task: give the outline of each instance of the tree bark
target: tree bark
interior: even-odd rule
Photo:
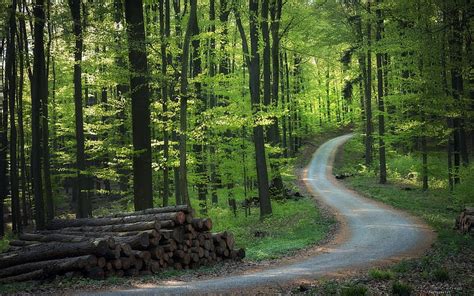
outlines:
[[[97,240],[74,243],[59,243],[55,242],[51,243],[46,243],[33,247],[25,247],[20,251],[4,253],[0,254],[0,265],[4,268],[29,262],[36,262],[44,260],[60,259],[67,257],[72,257],[95,254],[93,255],[103,256],[109,249],[107,241],[102,239],[97,239]]]
[[[47,80],[45,76],[46,72],[45,65],[44,42],[44,29],[45,23],[44,0],[36,0],[33,11],[34,17],[34,45],[33,54],[34,58],[33,67],[32,96],[31,118],[32,140],[32,144],[31,148],[32,154],[31,159],[34,198],[35,204],[35,220],[37,229],[42,229],[45,223],[43,193],[41,162],[41,134],[40,129],[41,107],[47,87]]]
[[[163,149],[164,162],[163,173],[163,206],[168,206],[170,193],[169,184],[169,133],[168,129],[169,119],[167,114],[168,110],[168,87],[167,67],[168,61],[167,52],[168,40],[165,32],[167,31],[166,25],[170,23],[165,21],[165,13],[169,18],[169,0],[164,3],[165,0],[160,0],[159,4],[160,18],[160,27],[161,49],[161,72],[162,76],[161,91],[162,98],[163,118],[164,123],[163,136],[163,142],[164,140]]]
[[[179,145],[180,163],[180,183],[179,183],[182,200],[183,203],[191,207],[188,190],[187,169],[186,157],[187,149],[187,111],[188,89],[188,77],[189,49],[191,41],[191,37],[194,31],[193,25],[197,23],[197,0],[190,0],[190,14],[187,27],[185,34],[183,46],[183,52],[181,62],[181,75],[180,79],[181,83],[180,90],[181,97],[180,98],[180,141]]]
[[[46,88],[42,103],[42,143],[43,171],[44,187],[45,201],[46,217],[46,221],[49,221],[54,218],[54,207],[52,187],[51,178],[49,138],[49,116],[48,103],[49,99],[48,88]],[[51,51],[51,45],[53,37],[50,18],[51,0],[47,0],[47,9],[48,31],[48,41],[47,50],[48,58],[47,56],[46,79],[47,79],[49,75],[49,66]]]
[[[153,207],[152,179],[151,156],[150,119],[150,97],[148,83],[148,72],[144,25],[143,10],[142,0],[125,0],[125,14],[127,23],[128,43],[128,48],[130,67],[130,80],[132,103],[132,127],[134,152],[133,161],[133,169],[134,205],[136,211],[142,210]]]
[[[251,99],[252,111],[255,116],[260,110],[260,60],[258,50],[258,0],[249,0],[250,22],[250,35],[251,53],[249,50],[245,34],[238,11],[235,11],[237,24],[242,40],[243,49],[247,66],[249,70],[249,84]],[[253,135],[254,139],[258,187],[260,206],[260,217],[262,219],[271,214],[272,210],[269,191],[269,186],[265,152],[263,126],[256,124],[253,128]]]
[[[369,168],[372,164],[372,145],[373,141],[372,134],[373,130],[372,121],[372,57],[371,50],[372,26],[369,20],[367,23],[367,68],[366,73],[365,96],[365,114],[366,124],[365,129],[366,133],[365,142],[365,165]],[[371,2],[367,2],[367,8],[368,12],[370,15]]]
[[[75,38],[75,45],[74,58],[75,62],[74,67],[74,94],[75,116],[76,148],[76,184],[77,206],[76,217],[79,218],[89,217],[92,213],[89,196],[83,192],[86,184],[84,174],[85,167],[84,128],[82,94],[82,79],[81,81],[82,69],[83,35],[81,13],[81,0],[69,0],[69,4],[73,21],[73,30]]]
[[[386,153],[385,150],[385,142],[384,138],[385,134],[385,120],[384,91],[383,62],[383,54],[379,49],[376,55],[377,71],[377,80],[378,102],[378,109],[379,113],[378,117],[379,141],[379,183],[384,184],[387,182]],[[380,8],[380,4],[382,3],[382,0],[377,0],[377,8],[376,13],[377,17],[376,34],[376,42],[380,43],[382,39],[383,25],[383,19],[382,12]]]
[[[17,134],[15,110],[16,106],[17,71],[16,62],[16,17],[17,1],[13,0],[11,6],[9,21],[7,51],[6,74],[8,92],[9,108],[10,134],[9,148],[10,156],[10,187],[12,211],[12,230],[16,233],[21,232],[21,217],[20,210],[19,187],[18,172],[17,149]]]

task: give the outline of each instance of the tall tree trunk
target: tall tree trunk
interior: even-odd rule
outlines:
[[[193,149],[196,155],[197,167],[197,180],[196,184],[198,192],[198,196],[200,211],[203,215],[207,214],[207,186],[208,180],[205,161],[204,147],[201,140],[197,139],[195,144],[193,145]],[[200,54],[199,50],[200,46],[200,40],[196,38],[191,41],[192,49],[193,49],[191,54],[192,58],[191,62],[192,68],[192,72],[191,77],[195,78],[202,72],[202,68]],[[194,82],[197,107],[197,111],[200,115],[206,110],[207,104],[205,96],[203,97],[201,83],[199,82]],[[192,36],[199,36],[199,31],[197,15],[191,18],[193,22],[192,24]],[[192,12],[197,14],[197,7],[195,13],[193,9]]]
[[[24,125],[23,114],[23,98],[24,76],[24,55],[25,53],[23,45],[24,44],[23,35],[21,32],[21,21],[20,24],[20,29],[18,46],[19,50],[19,75],[18,98],[18,106],[17,110],[18,116],[18,130],[19,138],[20,160],[20,171],[21,193],[22,222],[23,225],[28,225],[28,211],[27,192],[29,192],[27,179],[26,178],[26,164],[25,141]]]
[[[130,81],[132,104],[132,122],[133,144],[134,151],[133,156],[133,168],[134,206],[136,211],[142,210],[153,207],[152,180],[151,153],[150,120],[150,97],[148,83],[148,70],[147,59],[142,0],[125,0],[125,15],[127,24],[128,44],[128,52],[130,67]]]
[[[451,72],[452,94],[454,100],[455,100],[460,112],[461,116],[455,117],[453,121],[457,142],[462,163],[465,167],[469,164],[469,160],[467,146],[464,115],[465,115],[464,106],[462,102],[462,97],[464,90],[464,83],[462,73],[462,50],[463,46],[462,41],[462,32],[463,26],[460,19],[460,14],[456,3],[451,4],[450,12],[451,32],[450,48],[451,58]],[[455,140],[455,147],[456,145],[456,138]]]
[[[1,90],[1,99],[2,107],[0,110],[0,239],[5,235],[4,205],[4,203],[7,196],[8,181],[7,176],[7,149],[8,144],[7,133],[8,113],[7,90],[4,83],[4,64],[2,58],[2,63],[0,63],[0,68],[1,78],[0,82]],[[5,40],[3,37],[2,39],[0,55],[3,57],[3,52],[5,45]]]
[[[277,106],[278,98],[278,89],[279,63],[278,59],[279,39],[278,25],[279,15],[277,16],[278,10],[281,14],[281,7],[276,7],[275,0],[271,0],[271,15],[272,21],[271,26],[273,41],[273,48],[270,44],[269,15],[269,0],[263,0],[262,2],[261,17],[262,15],[261,27],[264,44],[263,59],[263,84],[264,88],[263,95],[263,99],[264,105],[268,108],[273,108]],[[277,160],[281,154],[278,153],[273,153],[269,155],[270,166],[272,173],[271,187],[275,190],[274,194],[281,194],[283,190],[283,184]],[[278,125],[276,115],[271,118],[272,122],[267,129],[267,138],[271,145],[275,147],[279,147]],[[272,73],[271,65],[273,65],[273,71]],[[272,85],[272,76],[274,80]]]
[[[169,130],[168,132],[169,119],[167,114],[168,110],[168,92],[167,69],[168,59],[166,51],[167,51],[168,41],[167,37],[165,33],[167,30],[166,25],[170,25],[165,20],[165,14],[169,17],[169,0],[167,0],[164,4],[165,0],[160,0],[159,4],[160,24],[161,52],[161,69],[162,79],[161,88],[163,115],[164,126],[163,133],[163,142],[164,140],[163,149],[164,160],[163,175],[163,207],[168,206],[170,193],[169,184]]]
[[[42,102],[42,141],[43,147],[42,151],[43,161],[43,170],[44,188],[46,211],[46,221],[51,221],[54,217],[54,208],[52,188],[51,179],[50,156],[49,141],[49,127],[48,96],[49,96],[47,87],[46,89],[46,93]],[[50,18],[51,0],[47,0],[47,9],[48,31],[47,59],[46,74],[46,80],[49,74],[49,67],[51,55],[52,31],[51,23]]]
[[[33,187],[35,206],[35,220],[37,229],[44,229],[45,222],[44,209],[41,161],[41,140],[40,123],[42,102],[47,91],[47,84],[45,64],[44,43],[44,29],[45,23],[44,0],[36,0],[33,12],[34,16],[34,44],[33,55],[34,59],[33,66],[32,95],[31,94],[32,105],[31,114],[32,144],[31,148],[32,154],[31,166],[33,182]]]
[[[180,102],[180,141],[179,145],[180,163],[180,181],[179,185],[181,190],[182,202],[190,207],[190,202],[188,190],[187,169],[186,157],[187,149],[186,145],[187,143],[187,111],[188,89],[188,74],[189,52],[191,37],[195,29],[193,28],[194,24],[197,24],[197,0],[190,0],[190,14],[187,27],[185,34],[183,46],[183,53],[181,59],[181,84],[180,91],[181,95]]]
[[[258,0],[249,0],[250,24],[250,39],[251,51],[249,51],[247,40],[240,18],[238,11],[235,11],[237,24],[242,40],[242,44],[246,62],[249,70],[249,84],[252,108],[253,115],[260,111],[260,61],[258,49],[259,38],[258,37]],[[264,141],[264,131],[262,125],[257,125],[253,127],[253,133],[255,149],[257,176],[258,189],[260,205],[260,217],[262,219],[271,214],[272,210],[269,191],[269,186],[266,159]]]
[[[365,112],[366,124],[365,129],[366,133],[365,142],[365,165],[369,168],[372,164],[372,148],[373,138],[372,134],[373,130],[372,121],[372,56],[371,51],[372,26],[370,20],[367,23],[367,69],[366,73],[365,96]],[[370,15],[371,4],[370,0],[367,4],[367,10]]]
[[[82,82],[81,77],[82,73],[82,69],[83,35],[81,15],[81,0],[69,0],[69,4],[73,21],[73,30],[75,38],[75,43],[74,60],[75,60],[73,77],[74,85],[75,122],[76,142],[76,183],[77,205],[76,218],[83,218],[90,217],[92,211],[88,195],[83,192],[85,188],[85,177],[83,174],[85,166],[84,129],[82,95]]]
[[[209,11],[210,28],[209,30],[212,35],[210,40],[209,49],[209,77],[212,78],[215,76],[217,67],[216,62],[216,41],[215,39],[216,27],[215,23],[216,21],[215,0],[210,0]],[[217,143],[212,139],[214,139],[212,129],[210,132],[209,149],[209,153],[211,161],[210,164],[210,177],[211,199],[213,205],[218,203],[217,187],[218,177],[217,175],[218,165],[216,161],[213,161],[213,157],[216,153],[216,147]],[[217,107],[217,97],[214,92],[214,83],[213,83],[210,91],[209,106],[210,109]],[[225,6],[225,0],[220,2],[224,2]],[[221,9],[225,8],[227,7],[221,7]],[[225,39],[228,36],[224,36]]]
[[[10,186],[12,210],[12,230],[16,233],[21,232],[21,219],[20,210],[19,187],[18,172],[17,149],[17,137],[16,118],[15,114],[16,104],[17,72],[16,63],[16,15],[17,1],[13,0],[12,2],[9,20],[9,27],[8,31],[9,35],[7,45],[7,50],[6,54],[7,58],[6,69],[6,76],[8,92],[9,106],[10,136],[9,148],[10,154]]]
[[[376,55],[377,71],[377,80],[378,102],[378,109],[379,113],[378,118],[379,140],[379,182],[384,185],[387,181],[386,155],[385,148],[385,142],[384,138],[385,134],[385,121],[384,90],[383,63],[383,54],[379,49]],[[383,25],[383,21],[382,12],[380,7],[382,0],[377,0],[377,8],[376,13],[377,17],[376,36],[376,41],[379,45],[382,39]]]
[[[174,15],[175,23],[175,33],[178,38],[178,47],[182,50],[181,36],[182,38],[181,22],[182,16],[181,18],[180,6],[181,0],[173,0]],[[176,204],[183,204],[183,200],[180,185],[180,169],[178,165],[173,168],[174,178],[174,186],[175,200]],[[179,142],[179,136],[175,129],[172,132],[172,139],[174,143]],[[172,86],[170,89],[170,97],[175,98],[175,102],[178,103],[178,96],[174,96],[174,90]],[[176,67],[178,67],[181,59],[181,55],[177,54],[175,59],[176,61]],[[180,79],[180,75],[176,74],[174,78],[178,82]],[[177,148],[179,151],[179,143]]]

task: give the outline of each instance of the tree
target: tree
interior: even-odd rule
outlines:
[[[385,143],[384,139],[385,133],[385,121],[384,90],[383,63],[383,53],[379,50],[376,55],[377,79],[378,110],[379,114],[378,115],[379,143],[379,169],[380,171],[379,182],[384,185],[387,181],[386,154],[385,153]],[[382,9],[380,8],[381,0],[377,0],[377,5],[376,13],[377,17],[376,30],[376,42],[380,43],[382,39],[383,25]]]
[[[85,167],[84,131],[83,109],[82,94],[82,67],[81,69],[83,46],[83,34],[81,14],[81,0],[69,0],[69,4],[73,22],[73,30],[75,39],[74,60],[74,94],[75,116],[76,149],[76,190],[77,207],[76,216],[78,218],[84,218],[92,216],[92,211],[89,196],[83,192],[86,180],[84,175]]]
[[[186,161],[187,125],[187,103],[189,94],[188,93],[188,74],[189,50],[191,42],[191,38],[197,30],[196,25],[197,27],[197,0],[190,0],[190,13],[183,44],[183,52],[181,61],[180,90],[180,139],[179,144],[180,166],[179,174],[180,176],[179,183],[182,202],[190,206],[190,202],[188,190],[187,165]]]
[[[240,17],[238,10],[235,10],[237,24],[242,41],[243,50],[246,62],[249,72],[249,84],[251,100],[252,110],[254,117],[260,111],[260,106],[261,102],[260,97],[260,61],[258,49],[259,38],[258,37],[258,0],[249,0],[249,9],[250,15],[249,20],[250,32],[249,30],[251,50],[250,51],[247,43],[247,39]],[[253,134],[254,140],[257,175],[258,190],[260,205],[260,216],[262,219],[272,214],[272,209],[270,199],[268,176],[265,152],[263,126],[256,121],[256,118],[254,118]]]
[[[150,120],[150,98],[148,82],[148,70],[142,1],[125,0],[125,15],[127,24],[128,44],[128,52],[130,67],[130,81],[132,104],[132,124],[133,146],[134,151],[133,156],[133,172],[134,206],[136,211],[153,207],[152,180],[151,155]]]
[[[33,11],[34,19],[34,40],[33,59],[34,57],[33,68],[32,91],[31,98],[32,102],[31,113],[32,144],[31,163],[33,189],[35,205],[35,220],[37,229],[42,229],[45,224],[44,208],[41,160],[41,133],[40,129],[41,107],[44,97],[47,93],[47,84],[45,64],[44,43],[44,29],[45,23],[44,0],[36,0]]]

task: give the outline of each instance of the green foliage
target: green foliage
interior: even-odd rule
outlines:
[[[394,275],[391,271],[378,269],[372,269],[369,271],[369,275],[372,279],[379,280],[388,280],[393,279]]]
[[[344,287],[341,290],[341,296],[364,296],[366,295],[368,290],[367,287],[361,284],[355,284],[350,286]]]
[[[246,258],[253,260],[260,260],[277,258],[316,243],[324,238],[330,226],[334,222],[328,221],[322,217],[313,200],[309,199],[305,199],[298,201],[273,202],[273,215],[263,221],[260,221],[257,208],[252,208],[251,216],[247,217],[241,212],[234,218],[230,209],[214,207],[209,210],[209,215],[212,219],[214,224],[213,229],[215,231],[231,230],[235,235],[237,246],[246,248]]]
[[[439,282],[445,282],[450,280],[450,275],[448,271],[444,268],[437,268],[432,271],[432,273],[433,279]]]
[[[410,285],[399,281],[395,281],[392,285],[392,291],[393,295],[400,296],[410,296],[413,290],[413,289]]]

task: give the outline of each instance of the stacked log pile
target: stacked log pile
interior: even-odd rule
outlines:
[[[46,230],[20,234],[16,240],[12,240],[7,252],[0,254],[0,283],[48,278],[63,274],[85,276],[96,279],[102,279],[109,276],[125,276],[148,275],[158,273],[167,268],[182,269],[196,268],[203,265],[210,265],[227,259],[238,260],[246,256],[243,249],[236,250],[233,236],[230,232],[211,233],[212,221],[206,218],[194,218],[188,207],[183,206],[152,209],[131,213],[121,213],[112,216],[71,220],[57,219],[50,222]]]
[[[474,208],[472,207],[466,207],[456,219],[455,224],[455,229],[459,230],[461,233],[474,235]]]

